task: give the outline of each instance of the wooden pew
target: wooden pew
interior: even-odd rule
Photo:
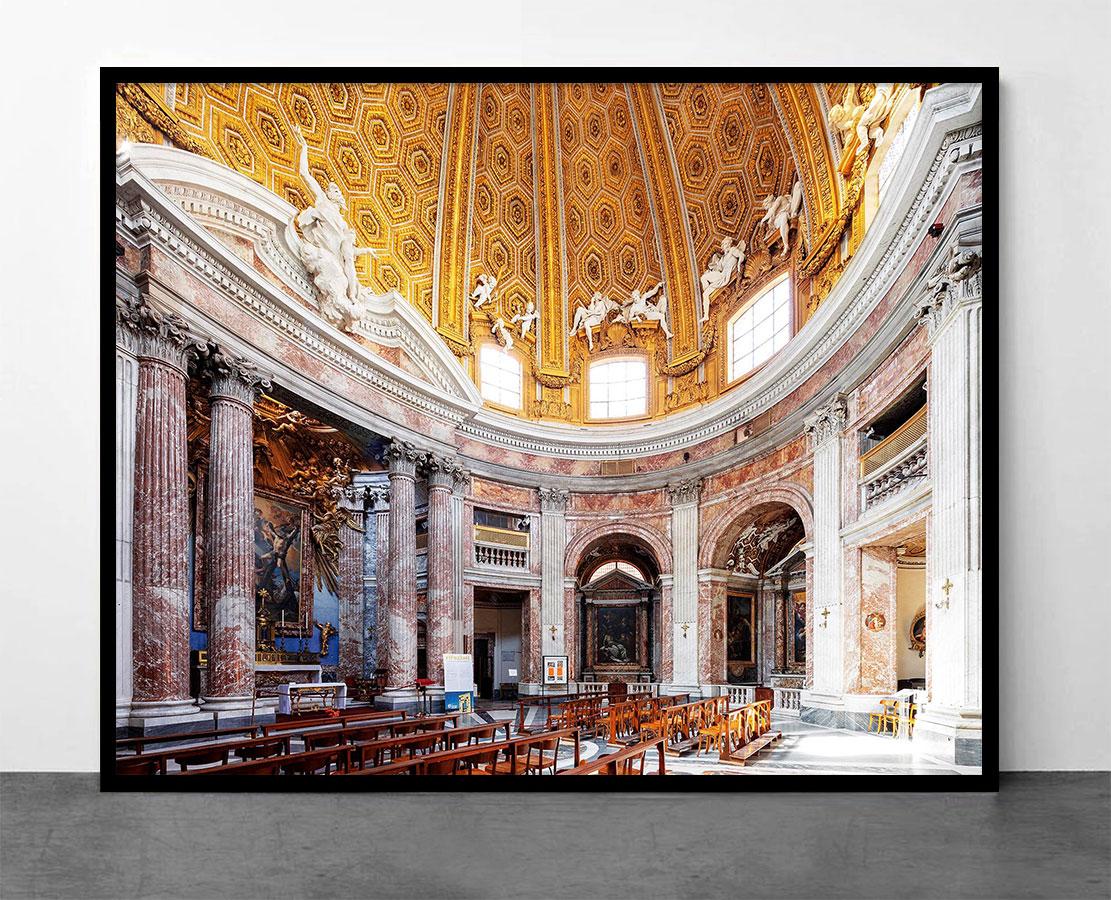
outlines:
[[[368,709],[345,712],[338,715],[269,723],[261,726],[263,735],[267,735],[285,732],[296,733],[315,728],[342,727],[352,723],[359,723],[383,720],[402,720],[407,718],[406,711],[382,710],[372,710]]]
[[[225,765],[231,754],[252,756],[259,752],[272,750],[276,743],[280,754],[290,754],[290,738],[286,736],[276,737],[263,737],[175,747],[147,753],[116,757],[116,774],[153,774],[151,767],[159,774],[167,774],[169,761],[174,761],[181,765],[181,760],[186,765],[201,765],[222,760]],[[268,757],[275,754],[267,752]]]
[[[199,777],[211,775],[236,775],[316,774],[321,768],[325,769],[324,774],[331,774],[333,765],[337,772],[347,772],[350,764],[351,748],[349,744],[337,747],[296,753],[260,760],[255,760],[175,773],[171,773],[170,777]]]
[[[528,767],[529,747],[553,738],[569,739],[573,742],[575,766],[580,764],[580,737],[578,729],[563,729],[558,731],[534,733],[498,742],[473,745],[454,750],[436,752],[378,766],[346,772],[349,776],[368,775],[414,775],[427,774],[431,771],[440,774],[456,773],[467,764],[478,762],[483,765],[492,765],[493,774],[519,775],[525,773]],[[482,774],[492,774],[484,769]],[[504,753],[505,760],[498,759]],[[442,771],[449,768],[450,772]]]
[[[652,740],[642,741],[575,767],[558,773],[560,776],[569,775],[644,775],[645,759],[648,752],[654,748],[658,754],[658,770],[647,774],[666,775],[665,753],[666,741],[663,737]]]
[[[724,741],[719,750],[719,758],[722,762],[743,766],[753,756],[762,750],[775,744],[781,736],[781,732],[772,729],[771,720],[772,700],[762,700],[744,706],[730,712]]]
[[[200,740],[211,739],[238,734],[246,734],[250,737],[254,737],[257,733],[261,733],[262,725],[258,724],[251,724],[246,726],[229,727],[190,732],[181,732],[124,738],[117,738],[115,742],[117,753],[122,749],[134,749],[135,753],[142,754],[147,746],[160,743],[192,742]]]

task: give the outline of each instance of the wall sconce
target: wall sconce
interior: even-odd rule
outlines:
[[[829,607],[824,607],[821,613],[823,620],[818,626],[825,629],[828,625],[828,617],[830,614]]]
[[[945,599],[942,601],[937,601],[935,604],[935,608],[940,609],[944,608],[948,609],[950,605],[949,595],[951,590],[955,586],[947,576],[945,583],[941,586],[941,590],[945,593]]]
[[[688,630],[690,627],[690,623],[682,623],[681,626],[683,633],[683,637],[686,638]]]
[[[557,633],[557,626],[553,624],[550,627],[551,637],[554,641]]]

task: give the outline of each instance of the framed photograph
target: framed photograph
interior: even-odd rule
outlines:
[[[601,778],[616,768],[690,777],[650,779],[652,790],[842,789],[991,790],[996,776],[994,485],[995,347],[998,319],[996,70],[854,70],[562,72],[443,72],[433,81],[414,71],[104,70],[104,317],[112,316],[116,401],[114,591],[105,593],[103,782],[105,789],[217,789],[222,784],[278,790],[295,771],[314,789],[371,790],[433,787],[640,790],[637,780]],[[389,729],[393,743],[375,756],[302,736],[306,725],[274,707],[272,687],[321,679],[345,686],[346,703],[320,729]],[[407,776],[496,770],[531,741],[559,741],[557,758],[535,778],[414,780]],[[201,746],[231,740],[220,783],[175,758],[179,737]],[[262,735],[290,731],[277,757],[259,757]]]

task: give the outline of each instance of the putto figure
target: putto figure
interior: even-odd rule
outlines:
[[[373,248],[356,246],[356,232],[345,220],[346,202],[338,186],[332,181],[324,190],[312,174],[308,164],[308,147],[298,126],[294,130],[300,145],[299,173],[313,194],[315,204],[297,214],[287,231],[289,241],[311,277],[318,292],[321,314],[333,325],[349,330],[363,315],[365,309],[355,267],[355,259],[363,255],[377,256]],[[296,226],[300,227],[303,239],[298,236]]]
[[[519,324],[521,337],[524,338],[529,334],[532,324],[539,320],[539,315],[535,308],[534,302],[530,299],[527,303],[525,311],[513,316],[510,322],[512,324]]]
[[[507,350],[512,350],[514,343],[512,335],[502,317],[497,317],[491,328],[491,332],[497,340]]]
[[[712,295],[728,284],[743,264],[747,247],[744,241],[734,244],[733,238],[727,237],[722,240],[721,250],[714,253],[700,279],[702,292],[702,315],[700,321],[704,322],[709,319]]]
[[[488,302],[493,299],[494,292],[497,285],[497,277],[485,274],[478,275],[477,284],[470,297],[473,302],[473,307],[476,309],[480,308]]]
[[[662,287],[664,283],[660,282],[646,293],[642,295],[639,290],[634,290],[628,302],[623,305],[619,313],[615,316],[616,320],[630,325],[640,321],[657,321],[668,339],[673,337],[667,322],[667,296],[661,293],[658,300],[654,303],[648,302]]]

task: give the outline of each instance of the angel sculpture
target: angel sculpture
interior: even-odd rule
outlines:
[[[477,285],[469,297],[473,302],[473,307],[477,309],[483,306],[493,298],[494,291],[497,285],[497,277],[483,273],[478,276]]]
[[[520,333],[522,338],[526,337],[529,333],[533,322],[538,321],[539,315],[535,308],[535,303],[528,299],[525,312],[514,315],[510,321],[510,324],[520,324]]]
[[[722,240],[720,251],[714,253],[700,279],[702,291],[702,315],[700,321],[706,322],[709,318],[712,295],[728,284],[743,264],[747,247],[746,243],[742,241],[735,245],[732,238],[727,237]]]
[[[497,317],[491,328],[491,332],[501,345],[507,350],[512,350],[514,343],[513,338],[503,318]]]
[[[856,152],[859,156],[867,152],[871,142],[880,142],[884,134],[882,123],[890,113],[893,85],[889,83],[876,83],[873,97],[867,106],[857,103],[856,83],[850,83],[840,104],[836,104],[829,110],[828,119],[829,123],[840,131],[843,143],[848,143],[854,131],[858,141]]]
[[[309,169],[307,145],[298,126],[293,129],[300,144],[299,173],[313,195],[314,204],[298,213],[290,223],[286,232],[289,243],[307,270],[319,294],[320,312],[332,324],[349,329],[365,312],[354,261],[361,255],[377,255],[371,247],[356,247],[356,234],[344,217],[347,204],[337,183],[330,182],[324,190]],[[298,225],[304,238],[297,235]]]
[[[790,194],[776,196],[768,195],[761,203],[766,212],[756,227],[766,224],[769,232],[774,229],[778,231],[782,242],[782,248],[780,256],[787,256],[789,249],[789,233],[790,223],[797,218],[801,209],[802,199],[802,193],[801,182],[796,178],[793,184]]]
[[[618,309],[618,304],[614,301],[600,292],[596,291],[587,305],[580,305],[576,308],[571,331],[571,335],[576,335],[582,327],[585,331],[589,350],[593,352],[593,329],[603,324],[610,313]]]
[[[639,321],[657,321],[668,339],[673,337],[667,322],[667,300],[666,295],[661,293],[658,300],[654,303],[648,302],[662,287],[664,283],[660,282],[648,292],[642,295],[639,290],[634,290],[629,301],[622,306],[615,319],[630,325]]]

